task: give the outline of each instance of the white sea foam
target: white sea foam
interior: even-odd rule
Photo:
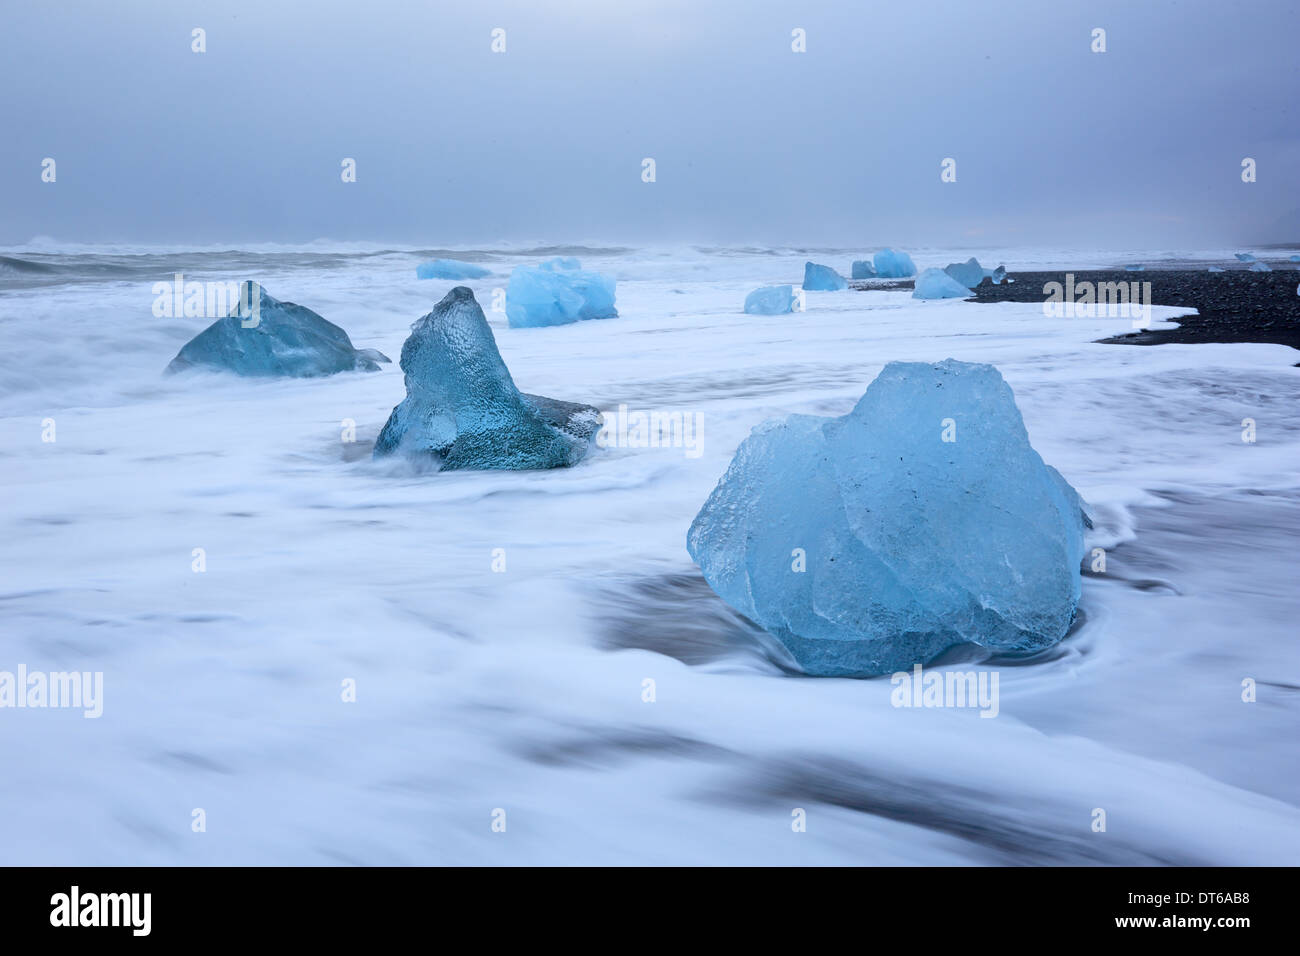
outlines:
[[[37,709],[0,711],[0,848],[9,863],[947,863],[1005,861],[1295,863],[1300,857],[1300,775],[1292,758],[1300,668],[1293,582],[1300,373],[1290,348],[1253,344],[1134,348],[1092,344],[1131,325],[1127,319],[1046,319],[1039,304],[912,301],[907,291],[808,293],[807,312],[768,318],[741,314],[745,293],[760,284],[798,281],[805,258],[847,268],[850,256],[684,249],[583,255],[583,266],[617,275],[619,319],[516,331],[488,311],[501,351],[521,390],[595,405],[699,414],[705,428],[698,458],[672,448],[596,447],[578,467],[558,472],[421,474],[364,452],[403,391],[400,369],[307,381],[251,382],[213,374],[162,378],[162,368],[207,320],[155,319],[151,283],[179,271],[202,278],[259,279],[275,297],[304,304],[395,359],[410,325],[456,283],[415,279],[416,251],[362,257],[302,248],[190,263],[184,254],[159,255],[122,276],[0,290],[3,512],[0,669],[104,672],[103,717]],[[846,412],[886,361],[950,358],[996,363],[1015,391],[1034,445],[1092,503],[1108,572],[1085,580],[1082,623],[1054,656],[1030,665],[1000,664],[1000,714],[891,707],[889,681],[793,680],[759,654],[689,653],[675,644],[727,615],[693,579],[685,529],[750,427],[774,415]],[[491,278],[468,282],[486,308],[517,258],[498,245]],[[1088,264],[1049,249],[1006,258],[1009,267]],[[960,250],[912,251],[919,268],[955,260]],[[1155,254],[1123,251],[1094,262],[1149,261]],[[808,809],[807,833],[791,833],[792,808]],[[1258,681],[1258,702],[1240,701],[1244,678]],[[1108,833],[1091,831],[1093,809],[1107,810]],[[359,445],[341,443],[344,419],[355,421]],[[507,810],[507,833],[491,832],[493,809]],[[1242,419],[1257,421],[1257,442],[1241,442]],[[205,809],[208,833],[191,832],[193,809]],[[356,703],[339,699],[346,679],[356,680]]]

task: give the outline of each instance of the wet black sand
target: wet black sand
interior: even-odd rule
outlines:
[[[1150,268],[1140,272],[1121,270],[1073,270],[1074,282],[1151,282],[1151,304],[1195,308],[1199,314],[1173,319],[1180,324],[1175,329],[1126,333],[1099,340],[1107,344],[1141,345],[1254,342],[1283,344],[1300,350],[1300,263],[1269,262],[1272,272],[1252,272],[1240,264],[1223,266],[1228,271],[1212,273],[1205,270]],[[1008,273],[1016,282],[995,286],[987,279],[973,292],[975,302],[1044,302],[1044,285],[1049,282],[1065,283],[1065,271]]]

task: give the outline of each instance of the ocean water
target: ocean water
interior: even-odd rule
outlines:
[[[744,296],[758,285],[799,282],[806,258],[847,269],[863,250],[499,246],[463,250],[336,246],[174,249],[75,247],[40,242],[0,251],[0,477],[5,501],[0,549],[0,670],[103,672],[103,716],[67,709],[0,709],[0,857],[5,864],[584,864],[1300,863],[1300,650],[1294,564],[1300,521],[1300,374],[1293,350],[1273,344],[1107,347],[1093,340],[1131,328],[1129,319],[1047,319],[1035,304],[913,301],[907,291],[808,293],[806,312],[769,318],[741,314]],[[791,673],[779,650],[713,596],[685,551],[685,530],[749,429],[772,416],[845,413],[887,361],[951,358],[995,363],[1014,390],[1035,447],[1091,502],[1107,571],[1085,577],[1079,622],[1061,646],[1028,662],[955,652],[934,667],[999,673],[999,711],[892,707],[890,680],[813,680]],[[611,409],[684,414],[700,424],[694,448],[595,448],[577,468],[543,473],[419,473],[400,461],[371,461],[370,444],[404,391],[400,369],[261,383],[217,374],[161,375],[178,348],[213,319],[155,317],[154,282],[258,279],[273,297],[306,305],[396,361],[409,326],[458,282],[415,279],[416,264],[439,256],[481,262],[494,274],[468,283],[487,310],[515,264],[565,254],[618,278],[618,319],[518,331],[487,311],[501,352],[522,390]],[[1220,261],[1235,251],[910,250],[920,269],[968,257],[1016,269]],[[1186,310],[1155,308],[1158,323]]]

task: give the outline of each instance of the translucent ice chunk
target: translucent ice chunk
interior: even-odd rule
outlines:
[[[748,314],[771,315],[790,313],[793,307],[794,298],[793,287],[789,285],[780,285],[759,288],[748,294],[744,304],[744,312]]]
[[[726,602],[781,640],[805,672],[818,675],[875,675],[906,669],[966,642],[1006,652],[1033,652],[1059,642],[1071,625],[1079,598],[1084,521],[1079,495],[1032,449],[1011,390],[993,366],[948,360],[937,364],[888,363],[851,412],[839,419],[799,415],[755,427],[698,514],[688,533],[688,548],[710,585]]]
[[[956,280],[944,270],[936,268],[925,269],[916,279],[912,298],[923,299],[966,298],[972,295],[971,289]]]
[[[899,252],[887,248],[874,255],[873,260],[876,273],[880,278],[904,278],[914,276],[917,270],[911,258],[907,253]]]
[[[171,373],[199,367],[224,370],[251,377],[317,377],[353,370],[376,371],[380,362],[390,362],[387,357],[372,349],[356,351],[345,331],[306,307],[272,298],[256,281],[240,284],[240,298],[227,317],[219,319],[188,342],[166,368]]]
[[[417,279],[468,279],[481,278],[491,274],[489,269],[470,263],[457,260],[445,259],[439,259],[421,264],[417,267]]]
[[[847,281],[832,267],[814,263],[810,261],[805,263],[805,271],[802,286],[805,291],[835,291],[847,289]]]
[[[963,263],[951,263],[945,267],[944,271],[957,282],[969,289],[974,289],[981,283],[986,273],[976,258],[972,257]]]
[[[460,285],[447,294],[430,313],[416,322],[402,349],[401,367],[405,374],[406,396],[394,409],[375,443],[375,458],[400,452],[413,457],[431,459],[443,469],[537,469],[570,466],[582,459],[599,425],[599,412],[594,407],[519,393],[500,355],[485,317],[470,289]]]
[[[614,305],[616,284],[614,279],[594,272],[563,268],[538,268],[519,266],[513,270],[506,294],[506,309],[509,325],[514,328],[560,325],[582,320],[617,317],[618,313]]]

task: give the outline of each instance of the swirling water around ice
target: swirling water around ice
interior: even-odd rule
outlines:
[[[0,848],[9,863],[1294,863],[1300,856],[1300,779],[1292,749],[1300,699],[1293,572],[1300,379],[1292,350],[1272,345],[1124,347],[1091,344],[1127,320],[1047,320],[1036,305],[912,301],[907,290],[819,292],[805,311],[771,318],[742,315],[744,296],[759,285],[797,283],[809,257],[843,269],[869,251],[544,249],[288,250],[2,254],[49,270],[15,267],[0,275],[4,511],[1,669],[103,671],[104,716],[36,709],[0,711]],[[793,413],[843,415],[886,362],[951,358],[995,364],[1013,388],[1034,446],[1098,511],[1090,546],[1107,548],[1107,570],[1084,579],[1080,621],[1061,645],[1031,661],[957,652],[934,667],[998,671],[1000,710],[893,708],[890,681],[795,677],[775,647],[710,593],[684,550],[685,530],[754,424]],[[422,474],[400,460],[370,460],[370,444],[404,390],[397,367],[303,382],[164,378],[159,370],[207,320],[154,318],[149,285],[180,271],[200,279],[254,278],[390,355],[454,282],[415,279],[416,263],[440,256],[484,263],[497,277],[469,283],[485,306],[512,265],[567,254],[618,280],[620,319],[519,331],[487,312],[503,357],[521,391],[628,410],[699,413],[701,455],[675,447],[595,447],[577,467],[550,472]],[[1023,250],[973,251],[1012,268],[1078,259]],[[910,251],[920,268],[965,259],[973,250]],[[493,809],[508,811],[508,838],[490,831]],[[791,834],[792,809],[808,811],[808,832]],[[1152,251],[1122,251],[1106,260],[1154,261]],[[1257,681],[1257,703],[1241,702],[1242,679]],[[206,810],[207,833],[190,831],[192,809]],[[1093,809],[1107,810],[1108,832],[1092,832]],[[1257,442],[1240,440],[1244,418],[1257,422]],[[356,681],[356,704],[339,700],[347,679]],[[54,419],[57,441],[41,442],[44,419]]]

